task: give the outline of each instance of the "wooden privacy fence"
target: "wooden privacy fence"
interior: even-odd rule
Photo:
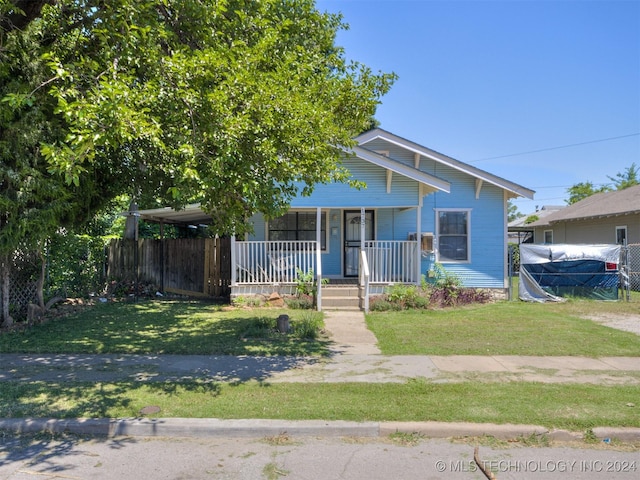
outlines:
[[[107,277],[117,279],[136,279],[141,282],[156,284],[162,291],[193,296],[222,297],[230,295],[231,271],[231,253],[230,238],[198,238],[194,239],[143,239],[139,240],[123,239],[114,239],[109,244]]]

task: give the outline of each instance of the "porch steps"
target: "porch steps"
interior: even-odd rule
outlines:
[[[349,285],[331,286],[330,284],[322,287],[322,310],[348,310],[361,311],[358,285]]]

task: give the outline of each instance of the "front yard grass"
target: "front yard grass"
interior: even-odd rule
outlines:
[[[283,313],[289,314],[291,326],[303,325],[321,314],[312,311],[269,309],[227,309],[212,303],[193,301],[142,301],[137,303],[117,303],[99,304],[71,316],[55,319],[20,330],[0,334],[0,353],[78,353],[95,354],[106,353],[151,354],[255,355],[323,356],[328,354],[328,339],[321,335],[317,338],[303,338],[295,334],[283,335],[268,329],[269,324],[275,326],[277,317]]]
[[[54,418],[99,417],[123,418],[140,416],[141,408],[152,405],[160,407],[159,417],[312,419],[366,421],[455,421],[534,424],[583,432],[598,426],[640,427],[640,385],[548,384],[528,382],[490,382],[470,381],[440,384],[417,380],[401,384],[393,383],[283,383],[125,382],[103,383],[46,382],[2,382],[0,390],[0,417],[50,417]],[[199,302],[150,301],[99,305],[72,316],[59,318],[18,331],[0,333],[0,353],[99,353],[281,355],[327,355],[331,338],[306,339],[261,331],[262,327],[286,311],[295,323],[313,312],[275,309],[225,309],[220,306]],[[639,313],[639,303],[571,301],[561,304],[535,304],[508,302],[439,310],[374,313],[367,315],[367,322],[376,335],[384,354],[477,355],[529,355],[640,356],[640,336],[608,328],[585,318],[594,315],[626,315]]]
[[[236,419],[240,418],[345,420],[352,421],[427,421],[529,424],[580,431],[600,426],[640,427],[640,386],[619,386],[542,384],[529,382],[497,383],[468,382],[445,384],[435,384],[424,381],[412,381],[402,384],[333,383],[325,384],[279,383],[273,384],[252,382],[236,384],[202,383],[147,383],[133,382],[111,383],[33,383],[3,382],[0,391],[0,417],[103,418],[124,418],[139,417],[141,408],[152,405],[160,407],[157,417]]]
[[[322,335],[315,339],[279,334],[263,329],[264,324],[273,323],[280,313],[290,314],[292,324],[302,323],[318,313],[306,310],[256,309],[228,309],[207,302],[163,300],[134,303],[118,303],[100,304],[68,317],[56,319],[18,331],[0,333],[0,353],[72,353],[199,354],[324,356],[329,354],[330,339]],[[586,318],[593,315],[624,315],[640,313],[640,302],[605,302],[582,300],[572,300],[561,304],[543,304],[514,301],[442,309],[375,312],[366,315],[367,323],[376,336],[383,355],[509,355],[590,356],[640,356],[640,336],[604,326]]]
[[[366,316],[368,326],[376,336],[382,353],[388,355],[521,355],[544,356],[640,356],[640,335],[622,331],[599,324],[586,318],[595,315],[627,315],[640,313],[640,304],[636,302],[607,302],[583,300],[570,300],[564,303],[552,304],[527,303],[519,301],[505,302],[432,310],[410,310],[384,313],[372,312]]]

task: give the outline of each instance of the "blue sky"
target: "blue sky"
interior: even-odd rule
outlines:
[[[640,168],[640,0],[552,0],[463,1],[459,0],[321,0],[316,3],[320,11],[341,12],[351,29],[339,33],[336,43],[345,48],[347,58],[364,63],[375,71],[394,72],[399,76],[390,93],[384,97],[376,115],[384,129],[536,191],[534,200],[519,199],[514,202],[523,215],[535,211],[536,206],[565,204],[567,188],[577,183],[590,181],[597,185],[611,183],[608,177],[624,172],[634,161]]]

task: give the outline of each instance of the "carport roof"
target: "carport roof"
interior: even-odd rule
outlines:
[[[139,218],[149,222],[170,224],[183,225],[190,225],[211,224],[212,218],[201,209],[200,204],[191,204],[182,209],[178,210],[168,207],[138,211]],[[123,215],[128,216],[131,212],[124,212]]]

